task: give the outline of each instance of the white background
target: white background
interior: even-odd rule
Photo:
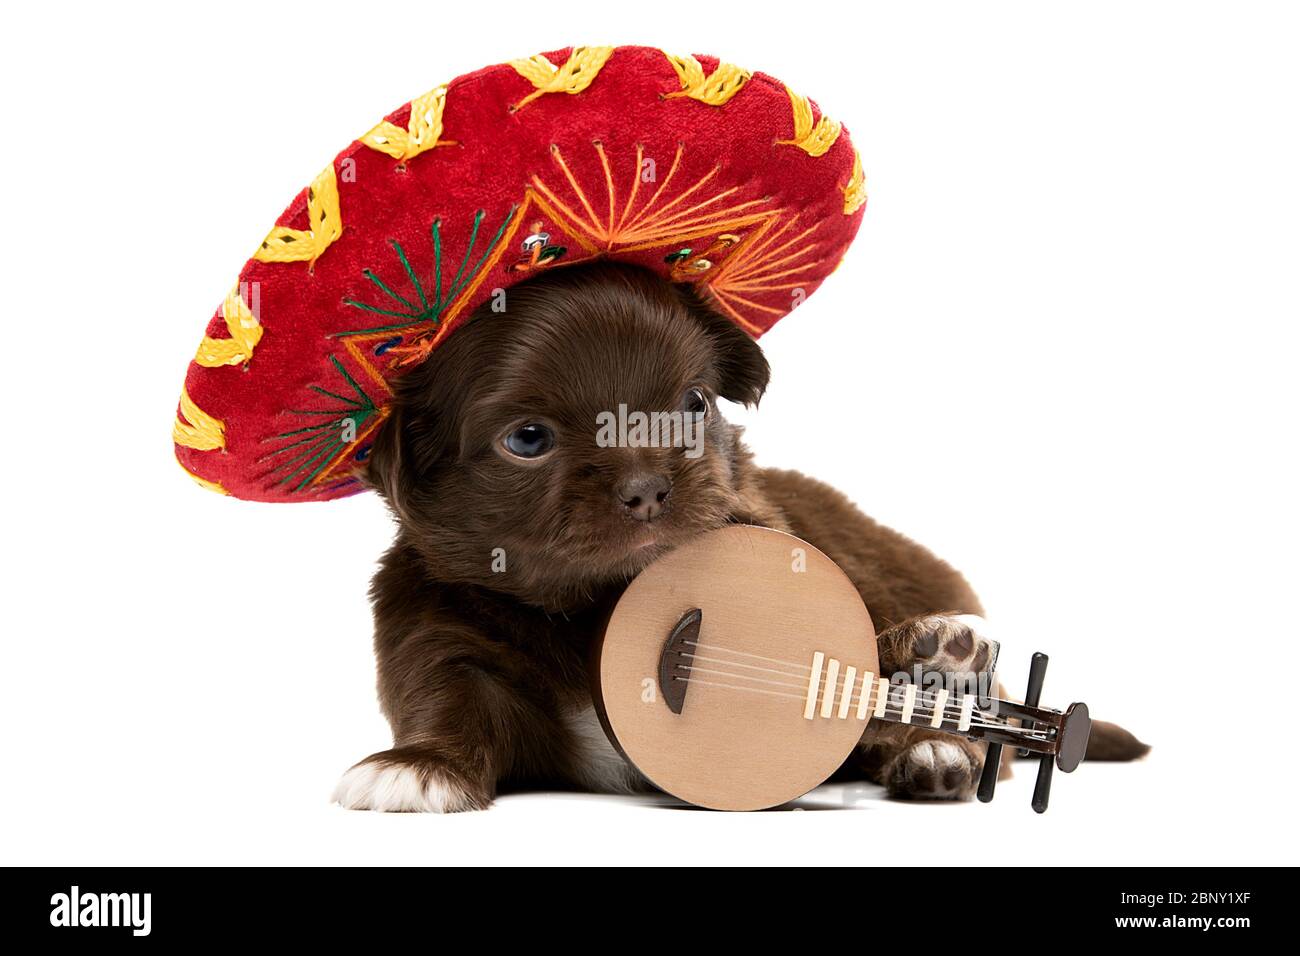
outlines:
[[[0,675],[0,859],[16,863],[879,862],[880,857],[1058,864],[1295,862],[1296,479],[1295,379],[1300,207],[1295,13],[1284,4],[1200,3],[599,4],[317,3],[161,5],[151,11],[27,4],[8,10],[3,45],[4,441],[4,647]],[[652,800],[545,794],[505,798],[488,812],[447,817],[348,813],[326,802],[339,772],[390,741],[375,702],[366,585],[392,528],[375,497],[293,507],[243,503],[198,491],[173,463],[169,431],[183,374],[208,317],[272,219],[328,158],[395,106],[460,72],[573,42],[640,43],[714,55],[779,76],[847,124],[863,154],[871,200],[856,247],[822,291],[764,340],[776,374],[760,412],[743,416],[762,463],[801,468],[844,489],[869,512],[950,558],[977,586],[1004,647],[1003,675],[1018,688],[1033,649],[1052,654],[1045,701],[1083,700],[1155,745],[1147,761],[1058,777],[1047,816],[1029,811],[1030,774],[1003,785],[994,805],[906,805],[832,787],[803,802],[844,812],[732,815],[666,810]]]

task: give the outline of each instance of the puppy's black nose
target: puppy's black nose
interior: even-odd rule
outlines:
[[[667,477],[658,474],[638,473],[622,481],[615,490],[623,504],[637,520],[650,521],[662,512],[664,504],[671,491],[671,483]]]

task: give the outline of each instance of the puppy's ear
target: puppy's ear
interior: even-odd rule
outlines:
[[[715,366],[719,377],[719,393],[723,398],[749,406],[758,404],[770,380],[770,367],[758,343],[735,323],[720,314],[703,301],[693,289],[683,289],[689,310],[709,338],[713,348]]]
[[[368,485],[378,491],[387,502],[399,519],[405,520],[408,514],[405,504],[409,489],[409,456],[404,449],[405,441],[403,433],[403,412],[396,402],[387,418],[378,429],[368,459],[365,479]]]

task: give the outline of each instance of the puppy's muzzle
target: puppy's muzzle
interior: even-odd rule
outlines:
[[[625,479],[616,487],[615,492],[623,505],[634,518],[641,521],[651,521],[661,513],[671,492],[671,481],[664,475],[648,473],[637,473]]]

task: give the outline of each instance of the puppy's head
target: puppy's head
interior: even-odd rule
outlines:
[[[478,584],[552,610],[578,606],[611,583],[626,580],[657,556],[690,536],[725,523],[738,505],[737,484],[745,458],[737,430],[718,415],[717,398],[755,404],[766,387],[769,371],[758,345],[733,323],[712,311],[694,293],[635,267],[604,263],[556,270],[508,290],[503,312],[483,306],[420,366],[400,380],[390,413],[370,454],[369,477],[400,521],[402,540],[419,551],[435,579]]]

